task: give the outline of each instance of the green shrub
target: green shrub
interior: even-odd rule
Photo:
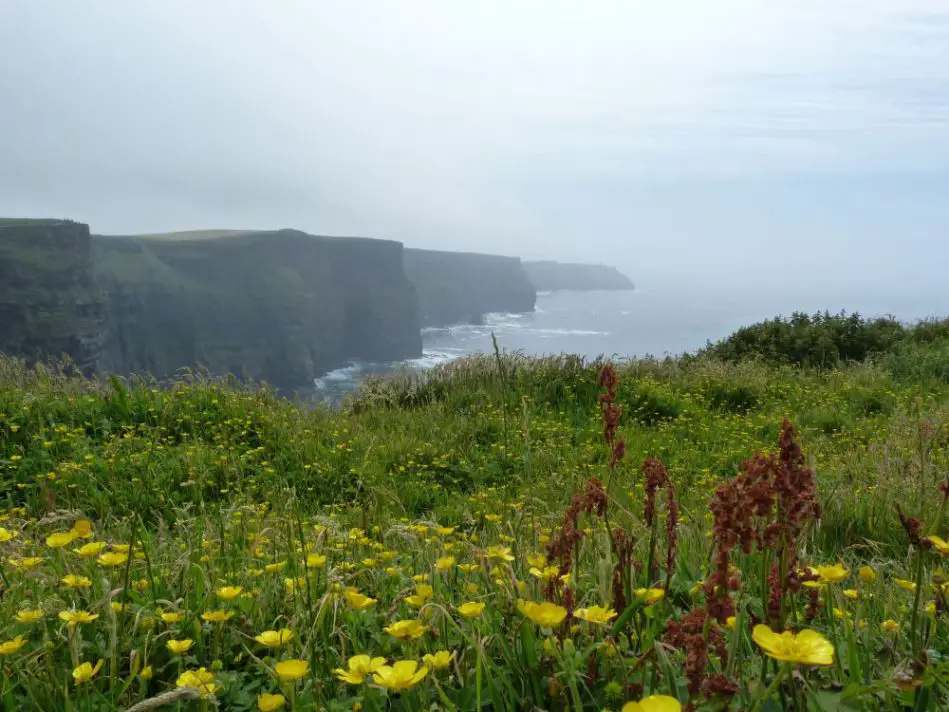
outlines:
[[[949,320],[930,320],[907,326],[892,317],[866,319],[855,313],[849,315],[843,312],[833,315],[827,312],[812,315],[796,312],[789,318],[779,317],[740,329],[725,339],[707,346],[701,353],[725,361],[736,362],[748,359],[760,359],[768,362],[818,368],[834,368],[842,363],[863,361],[875,356],[894,352],[903,343],[928,343],[949,338]]]

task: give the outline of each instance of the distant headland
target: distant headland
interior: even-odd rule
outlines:
[[[523,267],[533,287],[540,292],[567,291],[589,291],[604,290],[617,291],[634,289],[634,283],[614,267],[604,265],[556,262],[552,261],[523,261]]]

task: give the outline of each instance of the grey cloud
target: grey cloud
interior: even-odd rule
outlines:
[[[107,232],[148,232],[196,227],[292,226],[323,233],[378,235],[417,245],[575,259],[606,254],[637,277],[712,281],[767,258],[776,239],[823,245],[827,273],[839,273],[849,260],[879,281],[891,269],[917,270],[920,261],[908,249],[862,250],[868,240],[881,247],[946,230],[949,216],[938,200],[914,200],[949,178],[949,11],[940,0],[883,0],[783,3],[741,0],[699,5],[693,2],[368,2],[120,0],[6,0],[0,7],[0,214],[71,215]],[[864,178],[891,177],[882,187]],[[949,260],[949,247],[932,247]]]

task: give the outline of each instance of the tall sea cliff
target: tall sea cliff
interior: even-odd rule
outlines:
[[[450,324],[477,322],[486,314],[494,312],[533,312],[536,300],[536,292],[523,269],[520,258],[481,254],[417,249],[406,249],[404,254],[405,270],[408,277],[417,287],[422,323],[428,326],[441,326]]]
[[[394,360],[417,357],[421,352],[416,292],[401,268],[403,246],[397,242],[357,238],[343,239],[314,236],[293,229],[190,238],[185,233],[162,238],[94,236],[93,241],[95,278],[107,295],[109,329],[99,361],[99,370],[170,375],[183,366],[201,364],[213,373],[228,373],[265,380],[279,387],[301,386],[352,358],[371,360]]]
[[[538,288],[603,288],[604,283],[620,289],[625,278],[609,268],[522,262],[516,257],[405,248],[399,242],[366,238],[339,238],[313,235],[297,230],[208,230],[152,235],[111,236],[90,234],[88,225],[67,220],[0,219],[0,351],[34,362],[69,357],[82,371],[171,377],[184,368],[201,367],[216,375],[232,374],[289,389],[308,386],[316,378],[355,359],[374,363],[412,359],[422,355],[421,327],[480,322],[487,313],[533,312]]]
[[[106,330],[105,298],[93,277],[90,233],[87,225],[63,220],[0,220],[0,352],[23,356],[32,361],[56,359],[65,353],[82,370],[88,372],[95,369]]]

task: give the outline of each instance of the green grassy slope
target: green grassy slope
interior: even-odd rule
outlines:
[[[620,363],[614,395],[625,456],[612,466],[598,400],[604,364],[573,358],[474,357],[429,372],[374,379],[340,409],[302,408],[249,384],[186,378],[164,389],[147,382],[81,380],[0,358],[0,544],[3,548],[0,649],[7,663],[0,697],[8,709],[149,709],[167,700],[186,710],[227,709],[505,710],[509,709],[677,711],[691,701],[699,710],[834,710],[939,712],[949,706],[949,629],[945,564],[949,544],[912,533],[946,535],[949,454],[949,339],[902,339],[871,359],[817,368],[709,356]],[[796,425],[802,461],[788,440],[778,449],[784,419]],[[361,653],[389,666],[366,675]],[[745,463],[759,449],[773,458]],[[811,637],[780,641],[779,632]]]

